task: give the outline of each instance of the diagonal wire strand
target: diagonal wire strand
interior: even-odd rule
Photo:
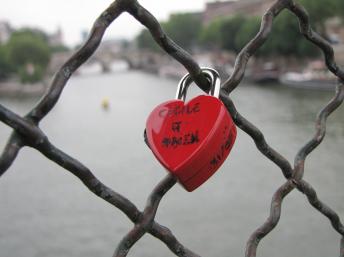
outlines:
[[[0,177],[9,169],[15,160],[20,150],[23,145],[21,141],[14,131],[13,132],[6,145],[1,155],[0,156]]]
[[[299,179],[294,178],[298,173],[294,171],[292,179],[291,178],[281,187],[277,191],[274,195],[271,205],[270,215],[266,222],[252,234],[247,244],[246,257],[255,257],[259,243],[267,234],[271,232],[278,223],[280,216],[283,198],[296,188],[301,192],[305,194],[311,205],[328,218],[330,219],[332,225],[337,232],[344,236],[344,229],[339,219],[339,217],[334,211],[319,200],[314,190],[306,181],[302,180],[302,175]],[[280,167],[284,175],[289,174],[293,171],[288,161],[275,152],[266,142],[261,131],[240,115],[230,98],[222,92],[221,99],[228,109],[236,125],[249,135],[250,135],[255,142],[258,149],[263,155],[267,156],[270,160],[274,161],[276,165]],[[312,145],[314,140],[317,147],[325,136],[326,126],[326,118],[340,106],[344,98],[344,83],[338,83],[335,97],[325,106],[318,116],[316,123],[316,134],[313,140],[301,149],[308,149],[307,145]],[[297,172],[298,165],[294,168]]]
[[[172,176],[168,175],[163,181],[158,184],[149,197],[141,219],[140,221],[136,223],[134,227],[120,242],[113,256],[114,257],[126,257],[130,249],[139,239],[143,237],[146,232],[151,228],[160,202],[163,196],[176,184],[177,180]]]
[[[50,143],[48,138],[38,127],[34,126],[24,119],[4,107],[0,103],[0,120],[20,133],[24,135],[23,139],[27,139],[26,144],[42,153],[46,157],[70,172],[81,180],[88,189],[96,195],[110,204],[121,210],[133,223],[139,222],[143,215],[131,201],[114,191],[98,180],[90,170],[77,160],[71,157]],[[159,239],[166,244],[167,247],[178,256],[198,257],[199,256],[181,244],[168,228],[162,226],[153,220],[149,232],[155,237]],[[161,191],[155,191],[151,196],[152,199],[159,196],[153,194],[156,193],[158,194],[164,190],[160,187]]]
[[[34,121],[37,124],[50,112],[55,105],[59,99],[62,92],[67,82],[74,72],[84,63],[89,59],[96,50],[100,44],[105,32],[107,28],[124,10],[123,1],[116,1],[108,7],[98,18],[95,22],[91,31],[89,37],[83,46],[76,53],[72,55],[69,59],[59,70],[56,74],[48,90],[42,98],[37,104],[27,115],[27,117]]]

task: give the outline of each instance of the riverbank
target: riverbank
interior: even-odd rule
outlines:
[[[32,84],[22,84],[17,80],[8,80],[10,81],[0,82],[0,97],[29,97],[38,96],[42,95],[47,87],[47,85],[44,81]]]

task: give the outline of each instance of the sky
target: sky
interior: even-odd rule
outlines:
[[[64,40],[67,45],[71,46],[81,43],[82,31],[89,31],[93,23],[100,13],[104,10],[111,4],[112,0],[97,0],[93,1],[81,0],[11,0],[4,1],[0,9],[0,21],[8,21],[12,27],[17,28],[25,26],[36,27],[40,28],[49,33],[53,33],[59,26],[64,34]],[[205,4],[208,0],[139,0],[140,4],[150,11],[158,20],[166,20],[170,14],[176,12],[199,11],[205,8]],[[106,38],[133,38],[140,30],[142,26],[128,14],[124,13],[111,25],[106,34]]]

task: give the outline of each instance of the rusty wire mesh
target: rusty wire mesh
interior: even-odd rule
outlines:
[[[333,48],[310,27],[309,17],[305,9],[293,0],[277,0],[266,12],[263,16],[260,31],[242,50],[237,57],[233,73],[222,86],[220,97],[228,109],[238,127],[251,136],[260,152],[278,166],[287,181],[277,189],[272,198],[270,214],[265,223],[252,233],[247,243],[245,257],[251,257],[256,256],[257,248],[261,240],[274,229],[279,222],[283,200],[289,193],[295,189],[306,195],[309,202],[313,207],[329,219],[333,227],[342,237],[340,244],[340,257],[344,257],[344,227],[335,211],[320,200],[312,186],[303,179],[305,162],[308,155],[322,142],[326,132],[326,121],[329,115],[342,104],[344,97],[344,71],[336,65]],[[314,136],[297,152],[293,165],[277,152],[265,141],[263,133],[239,113],[228,95],[239,85],[244,76],[246,65],[251,57],[264,43],[270,34],[274,19],[286,8],[298,18],[301,32],[306,38],[322,50],[327,67],[338,79],[335,95],[331,101],[321,110],[316,120]],[[122,211],[134,224],[134,228],[125,235],[118,245],[113,256],[126,256],[131,248],[144,234],[149,233],[161,241],[177,256],[191,257],[200,256],[181,244],[173,234],[171,230],[157,223],[155,217],[161,199],[177,182],[174,177],[168,176],[159,183],[149,196],[146,206],[142,212],[130,201],[101,182],[97,178],[91,171],[80,162],[53,145],[45,134],[39,127],[39,123],[53,108],[57,102],[67,82],[74,72],[86,61],[90,58],[101,42],[105,31],[114,20],[125,11],[148,28],[157,44],[168,54],[181,63],[188,71],[197,85],[205,91],[209,85],[199,66],[190,55],[176,44],[165,34],[157,20],[135,0],[117,0],[108,7],[95,22],[87,41],[60,69],[56,74],[46,94],[28,114],[22,117],[0,104],[0,120],[11,127],[13,131],[0,158],[0,177],[4,174],[14,162],[20,150],[26,146],[34,148],[46,157],[78,177],[90,191]]]

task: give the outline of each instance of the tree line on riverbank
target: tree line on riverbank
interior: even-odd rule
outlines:
[[[28,28],[24,28],[14,31],[11,35],[9,39],[6,43],[0,45],[0,81],[5,80],[13,76],[18,77],[22,83],[33,83],[42,80],[51,57],[52,53],[66,50],[66,46],[52,46],[49,42],[47,34],[41,30]]]
[[[222,49],[238,53],[246,43],[254,37],[260,29],[261,17],[249,17],[242,15],[237,15],[218,19],[213,21],[207,25],[202,25],[201,16],[193,13],[179,13],[171,15],[168,21],[161,23],[163,28],[170,37],[178,44],[190,51],[194,49],[215,50]],[[264,46],[258,52],[258,56],[275,56],[288,57],[292,56],[298,58],[315,57],[320,54],[319,49],[303,38],[299,31],[299,26],[297,18],[288,11],[285,11],[278,16],[274,22],[271,35]],[[334,17],[341,17],[342,24],[344,24],[344,0],[328,0],[324,1],[306,0],[300,0],[296,2],[300,2],[307,10],[310,16],[310,20],[313,27],[316,31],[329,40],[325,25],[328,19]],[[136,39],[139,48],[155,51],[159,51],[158,47],[153,41],[150,34],[147,30],[142,30]]]

